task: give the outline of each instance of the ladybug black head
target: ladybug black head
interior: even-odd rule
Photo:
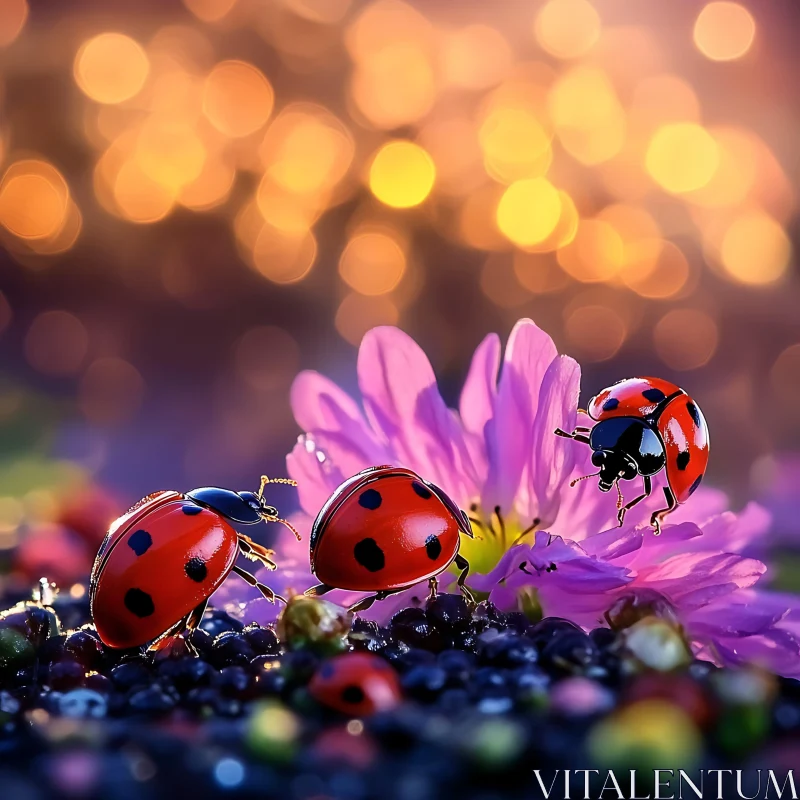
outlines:
[[[234,522],[245,524],[253,524],[263,521],[265,517],[278,518],[278,513],[277,509],[266,504],[265,499],[253,492],[245,491],[237,493],[231,490],[214,487],[203,487],[190,492],[186,495],[199,505],[210,509]]]
[[[654,475],[665,465],[665,457],[663,443],[658,435],[646,421],[638,418],[624,417],[615,417],[603,421],[594,426],[590,435],[590,444],[593,451],[591,462],[599,468],[599,489],[607,493],[617,480],[632,480],[637,475]]]

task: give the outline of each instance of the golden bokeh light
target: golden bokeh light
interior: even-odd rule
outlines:
[[[366,332],[374,327],[382,325],[396,325],[399,320],[399,312],[394,302],[386,296],[368,297],[358,293],[351,293],[344,298],[339,306],[335,316],[335,325],[338,332],[346,341],[353,345],[357,346]]]
[[[144,86],[149,70],[149,62],[145,51],[134,39],[121,33],[107,32],[94,37],[83,44],[77,54],[74,65],[74,77],[81,90],[89,97],[98,102],[109,104],[120,103],[137,95]]]
[[[251,64],[243,61],[231,60],[217,63],[207,77],[205,83],[203,97],[203,110],[207,118],[216,129],[229,137],[242,137],[250,135],[264,126],[271,115],[274,103],[274,93],[271,85],[261,71]]]
[[[180,189],[196,180],[201,174],[206,158],[206,149],[192,127],[170,120],[164,120],[159,117],[152,117],[141,127],[136,144],[136,163],[146,175],[169,193],[176,195]]]
[[[351,167],[355,147],[351,133],[338,118],[322,107],[308,103],[293,103],[284,108],[269,126],[259,152],[269,179],[286,190],[298,194],[312,194],[330,191],[341,182]]]
[[[332,25],[340,21],[350,8],[352,0],[280,0],[292,13],[305,20],[326,25]]]
[[[580,350],[586,360],[597,362],[611,359],[619,350],[627,337],[627,326],[621,315],[615,309],[599,304],[586,304],[568,311],[565,320],[565,332],[572,345]]]
[[[682,251],[672,242],[656,238],[642,239],[626,244],[626,262],[621,275],[622,281],[640,296],[652,299],[663,299],[676,296],[685,289],[691,276],[691,269],[688,261]]]
[[[37,255],[48,256],[60,254],[70,249],[76,242],[83,226],[83,218],[79,208],[70,198],[68,202],[68,206],[63,223],[51,234],[43,238],[26,239],[25,244],[30,251]]]
[[[710,182],[719,165],[720,157],[719,148],[715,140],[706,129],[696,123],[675,123],[665,125],[659,128],[650,141],[646,155],[646,168],[651,177],[666,191],[675,194],[682,194],[699,189]]]
[[[788,268],[792,253],[791,242],[781,225],[774,218],[760,210],[755,209],[745,212],[734,219],[723,236],[720,252],[721,261],[727,273],[736,280],[742,283],[752,285],[765,285],[774,283],[784,277]]]
[[[755,36],[756,24],[751,14],[743,5],[734,2],[720,1],[709,3],[702,9],[695,22],[693,34],[695,44],[702,54],[713,61],[731,61],[742,57],[750,50]]]
[[[29,9],[27,0],[3,0],[0,3],[0,47],[5,47],[12,43],[18,36],[24,27],[28,17]]]
[[[279,284],[288,284],[295,283],[305,278],[313,266],[317,255],[317,240],[309,230],[299,234],[290,234],[268,223],[264,223],[254,242],[252,252],[252,262],[258,272],[272,282]]]
[[[568,193],[559,190],[561,205],[560,215],[557,224],[550,233],[544,239],[537,243],[525,246],[523,250],[533,253],[542,253],[553,252],[570,244],[576,236],[580,222],[580,218],[575,203]]]
[[[442,58],[445,81],[451,85],[468,90],[482,90],[493,86],[503,79],[511,67],[512,61],[512,53],[508,43],[501,33],[494,28],[480,24],[473,24],[446,34],[443,41]]]
[[[311,230],[322,210],[322,204],[316,195],[306,194],[301,195],[290,192],[273,181],[268,173],[263,176],[256,193],[257,206],[264,221],[291,237],[299,237]]]
[[[230,194],[236,175],[236,170],[224,157],[211,157],[206,159],[199,175],[191,182],[181,187],[177,197],[178,204],[196,211],[203,211],[217,207],[226,201]]]
[[[657,323],[654,330],[654,340],[656,351],[665,364],[675,370],[686,371],[700,368],[708,363],[717,349],[719,338],[719,332],[717,324],[711,316],[704,311],[695,309],[673,309],[665,314]]]
[[[366,6],[346,30],[345,43],[352,59],[357,63],[384,50],[393,43],[400,41],[417,42],[427,47],[432,44],[433,30],[431,23],[418,11],[410,5],[400,0],[378,0]]]
[[[548,107],[559,138],[564,148],[578,161],[587,165],[595,165],[609,160],[619,153],[625,143],[626,127],[625,115],[613,85],[605,71],[589,66],[577,66],[560,77],[553,87],[548,98]]]
[[[102,357],[92,362],[82,377],[79,385],[78,404],[85,417],[92,423],[102,425],[117,425],[128,421],[134,417],[141,405],[144,396],[145,384],[141,374],[130,362],[118,357]]]
[[[489,175],[503,183],[511,183],[516,180],[544,175],[552,161],[551,137],[529,106],[521,105],[497,105],[489,111],[479,130],[479,142],[483,152],[485,169]]]
[[[434,185],[436,174],[434,162],[426,150],[414,143],[406,140],[396,140],[383,145],[372,160],[369,172],[369,186],[375,197],[385,204],[395,208],[409,208],[420,204],[428,197]]]
[[[494,251],[506,251],[512,248],[511,242],[500,230],[497,224],[497,210],[505,188],[494,183],[488,183],[471,192],[464,197],[459,210],[454,233],[457,240],[479,250]]]
[[[590,219],[581,221],[573,241],[558,250],[557,261],[568,274],[577,280],[588,283],[607,281],[618,275],[625,263],[625,245],[621,236],[614,226],[601,219]]]
[[[72,375],[79,371],[87,355],[89,343],[89,338],[85,326],[75,315],[63,310],[53,310],[40,313],[33,321],[25,337],[24,350],[26,358],[32,367],[45,375],[62,377]]]
[[[351,288],[364,295],[373,296],[385,294],[392,291],[399,283],[403,276],[406,268],[406,258],[403,246],[391,232],[378,230],[358,232],[349,239],[342,253],[339,263],[339,273],[342,278]]]
[[[546,294],[559,291],[567,287],[569,279],[565,272],[560,269],[552,257],[517,250],[513,255],[513,267],[518,283],[534,295]]]
[[[534,32],[539,45],[548,53],[556,58],[565,59],[578,58],[588,53],[600,38],[601,24],[600,18],[594,6],[587,0],[549,0],[537,14],[534,25]]]
[[[561,215],[562,203],[560,192],[545,178],[533,178],[513,183],[503,194],[497,206],[496,217],[498,228],[513,243],[523,248],[533,246],[542,242],[554,231]]]
[[[13,163],[6,171],[0,184],[0,223],[15,236],[28,240],[44,239],[57,233],[65,222],[70,204],[69,189],[61,173],[49,163],[36,159],[25,159]]]
[[[136,159],[126,160],[120,167],[113,178],[112,191],[113,201],[119,214],[129,221],[142,224],[154,223],[164,218],[172,209],[175,203],[175,193],[167,189],[147,174]]]
[[[433,121],[422,129],[419,139],[420,143],[430,154],[435,164],[437,192],[455,196],[461,196],[476,188],[485,180],[481,149],[476,128],[473,122],[465,116],[455,116]]]
[[[187,9],[199,19],[205,22],[216,22],[222,19],[229,14],[236,4],[238,0],[182,0]]]

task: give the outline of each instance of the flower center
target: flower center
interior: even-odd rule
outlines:
[[[513,512],[506,516],[498,505],[488,513],[477,502],[470,505],[469,516],[475,539],[461,537],[460,552],[470,562],[471,572],[488,573],[495,567],[503,555],[513,546],[531,539],[540,523],[538,517],[524,525]]]

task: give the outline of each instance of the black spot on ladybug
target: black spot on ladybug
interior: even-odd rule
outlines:
[[[649,388],[642,392],[643,397],[651,402],[658,403],[665,399],[666,395],[659,389],[655,388]]]
[[[203,508],[193,503],[182,504],[182,510],[185,515],[192,516],[202,513]]]
[[[202,582],[207,576],[207,567],[204,561],[198,557],[192,557],[186,564],[184,569],[187,576],[192,580],[198,583]]]
[[[690,461],[691,456],[689,451],[681,451],[678,455],[676,461],[678,469],[682,471],[686,469]]]
[[[374,539],[370,538],[365,538],[357,543],[354,547],[354,556],[357,562],[371,572],[376,572],[382,570],[385,565],[385,557],[383,552]]]
[[[153,614],[155,610],[153,600],[149,594],[137,588],[131,588],[126,593],[124,599],[124,604],[129,611],[136,616],[142,618],[147,617]]]
[[[697,489],[701,483],[703,475],[698,475],[698,476],[690,487],[688,493],[690,497]]]
[[[152,546],[152,537],[147,531],[140,529],[131,534],[128,540],[128,544],[137,556],[141,556]]]
[[[432,498],[432,492],[423,484],[417,481],[412,481],[412,487],[416,494],[421,498],[426,500]]]
[[[442,546],[439,540],[435,535],[431,534],[427,538],[425,542],[426,553],[431,560],[436,560],[441,554],[442,550]]]
[[[695,425],[699,427],[701,426],[701,420],[699,412],[696,405],[692,401],[688,401],[686,405],[687,410],[691,417]]]
[[[613,397],[606,400],[603,404],[602,409],[605,411],[611,411],[616,409],[619,405],[619,400]]]
[[[353,685],[349,685],[342,690],[341,697],[343,701],[349,704],[357,704],[362,702],[365,697],[363,690],[359,686]]]
[[[368,489],[361,493],[358,501],[361,506],[369,510],[375,510],[380,507],[382,500],[380,493],[374,489]]]

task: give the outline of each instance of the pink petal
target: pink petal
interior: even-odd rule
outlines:
[[[565,485],[574,465],[574,442],[555,435],[556,427],[571,432],[577,423],[577,408],[580,389],[580,367],[574,360],[566,356],[560,356],[553,360],[545,372],[538,402],[538,411],[533,425],[530,455],[527,471],[528,481],[534,503],[522,512],[524,518],[539,517],[542,527],[548,527],[557,517],[562,493],[570,487]]]
[[[380,327],[367,332],[362,341],[358,358],[358,376],[367,416],[374,429],[380,432],[395,454],[399,463],[417,471],[425,478],[438,484],[459,503],[466,503],[476,492],[476,477],[460,425],[456,417],[447,407],[439,394],[434,373],[422,349],[405,333],[393,327]]]
[[[300,506],[310,517],[314,518],[328,498],[347,476],[331,461],[323,451],[317,449],[316,442],[312,436],[301,436],[293,449],[286,457],[287,472],[298,484],[297,489]]]
[[[541,385],[546,369],[557,355],[557,350],[551,338],[529,319],[521,319],[514,327],[509,337],[499,384],[494,417],[486,428],[489,459],[489,474],[483,494],[484,505],[489,508],[499,505],[503,508],[511,508],[520,484],[524,467],[529,457],[533,422],[537,412]]]

